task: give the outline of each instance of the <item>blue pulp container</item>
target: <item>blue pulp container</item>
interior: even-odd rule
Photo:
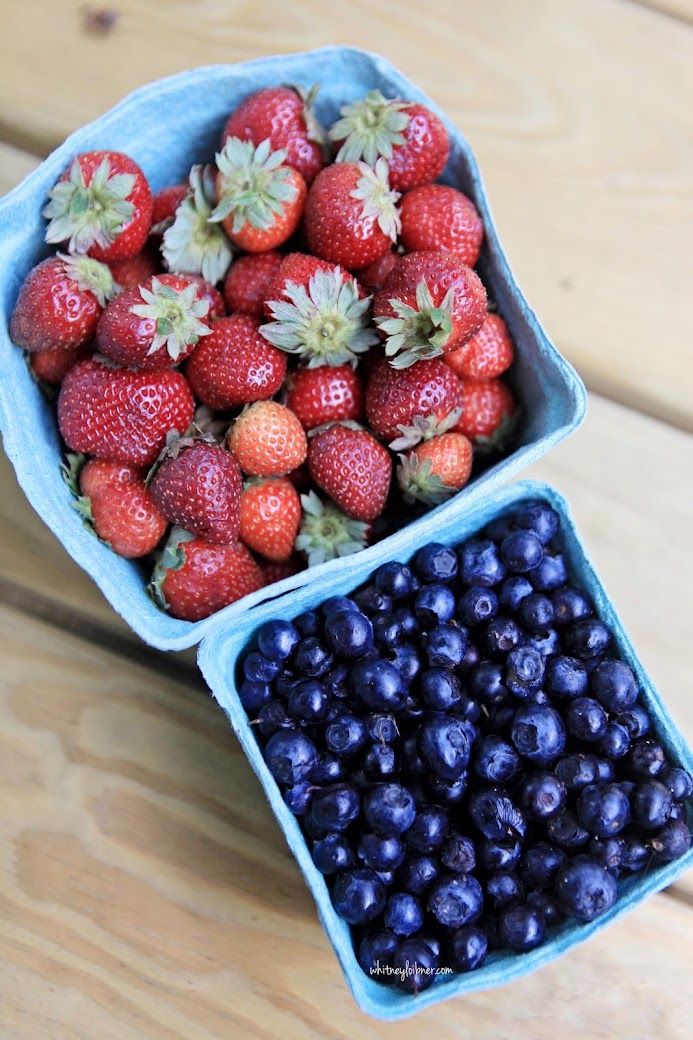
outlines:
[[[76,132],[0,203],[0,364],[3,376],[0,386],[0,422],[5,448],[27,498],[78,564],[93,577],[110,603],[140,637],[160,649],[177,649],[195,644],[208,633],[262,601],[314,580],[337,582],[354,571],[352,558],[329,562],[261,590],[205,620],[194,624],[166,616],[151,603],[144,591],[146,577],[140,565],[117,557],[96,539],[87,536],[60,476],[60,442],[54,417],[31,378],[21,352],[11,343],[7,329],[20,286],[28,271],[49,252],[44,243],[45,221],[41,214],[49,190],[77,154],[94,148],[127,151],[142,167],[155,190],[186,178],[192,162],[213,160],[227,116],[242,99],[256,89],[280,83],[321,84],[317,113],[327,125],[335,119],[340,106],[372,89],[424,103],[440,114],[451,136],[451,152],[444,179],[472,196],[483,218],[487,235],[478,267],[491,295],[508,324],[518,351],[512,377],[524,411],[515,452],[483,473],[453,498],[397,534],[361,553],[360,565],[371,566],[385,554],[405,553],[411,538],[464,515],[470,507],[559,442],[581,422],[586,404],[583,383],[549,340],[518,287],[500,245],[477,164],[466,141],[436,105],[383,58],[352,48],[328,47],[313,52],[268,58],[236,65],[201,68],[159,81],[136,91],[101,118]]]
[[[296,819],[286,806],[266,763],[238,696],[236,678],[238,661],[253,644],[254,633],[262,623],[273,618],[292,619],[306,610],[313,609],[331,595],[349,594],[369,578],[373,561],[361,558],[348,570],[337,575],[326,573],[280,599],[260,605],[242,624],[223,622],[203,641],[198,657],[200,668],[217,701],[221,704],[255,771],[316,902],[321,920],[333,945],[354,997],[363,1010],[386,1021],[402,1018],[444,999],[505,984],[551,961],[621,917],[648,896],[667,886],[693,864],[693,850],[674,863],[654,867],[619,883],[619,898],[612,910],[591,924],[572,923],[560,927],[545,945],[529,953],[493,952],[480,969],[467,974],[438,977],[431,988],[415,997],[374,980],[361,970],[354,952],[349,926],[335,913],[324,878],[316,868]],[[484,524],[530,499],[542,499],[550,503],[561,516],[561,538],[572,581],[590,595],[598,615],[611,630],[619,656],[633,669],[659,739],[673,762],[693,771],[693,754],[670,717],[665,706],[645,672],[577,534],[565,500],[549,486],[534,482],[522,482],[489,494],[466,507],[463,514],[450,510],[410,529],[394,551],[380,552],[379,563],[388,558],[408,562],[420,547],[432,539],[455,546],[477,532]]]

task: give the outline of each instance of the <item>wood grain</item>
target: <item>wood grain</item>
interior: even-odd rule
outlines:
[[[527,1036],[537,1040],[617,1037],[684,1040],[692,1011],[685,937],[693,922],[693,911],[682,901],[659,895],[597,939],[533,976],[498,991],[452,1002],[409,1022],[387,1027],[360,1014],[348,992],[305,886],[244,757],[216,705],[174,682],[0,607],[0,650],[4,663],[0,691],[0,1030],[3,1040],[93,1040],[225,1040],[229,1037],[344,1038],[419,1038],[425,1029],[443,1038],[467,1036],[470,1022],[480,1040]]]

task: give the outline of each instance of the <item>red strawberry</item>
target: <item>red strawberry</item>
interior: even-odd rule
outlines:
[[[286,373],[286,354],[269,344],[260,334],[257,320],[241,313],[214,321],[210,335],[200,344],[186,366],[186,375],[197,398],[212,409],[222,410],[273,397],[281,387]]]
[[[471,474],[473,451],[470,441],[462,433],[448,432],[424,442],[406,455],[401,455],[398,470],[398,482],[406,501],[420,501],[430,505],[437,505],[449,497],[466,484]]]
[[[245,474],[260,476],[280,476],[288,474],[302,464],[307,454],[307,442],[305,433],[297,417],[287,408],[273,401],[260,401],[246,407],[232,425],[227,436],[228,446]]]
[[[58,401],[58,418],[60,433],[70,449],[105,459],[145,466],[153,464],[166,443],[167,434],[173,430],[182,433],[191,425],[194,411],[194,400],[187,381],[179,371],[167,370],[158,372],[136,371],[115,367],[102,360],[89,359],[78,363],[68,372],[62,384]]]
[[[284,259],[282,254],[273,250],[239,257],[231,266],[224,283],[224,298],[230,314],[241,313],[260,320],[264,312],[264,302],[268,297],[269,288]]]
[[[105,485],[94,496],[80,500],[79,510],[87,519],[97,536],[109,545],[112,550],[122,557],[133,559],[142,557],[152,552],[162,539],[168,526],[167,521],[155,505],[143,480],[126,480]]]
[[[499,379],[463,382],[464,399],[462,416],[453,429],[464,434],[475,443],[489,438],[499,430],[504,420],[511,420],[515,413],[515,398],[509,387]]]
[[[370,292],[377,292],[382,286],[385,280],[399,260],[399,255],[395,251],[391,249],[365,268],[361,269],[358,273],[361,284]]]
[[[479,277],[455,255],[423,250],[402,256],[374,300],[374,319],[386,340],[385,351],[395,368],[407,367],[419,359],[435,357],[461,347],[479,331],[487,314],[486,291]]]
[[[143,468],[115,461],[108,461],[94,458],[86,461],[79,471],[79,487],[82,495],[91,499],[95,497],[105,488],[118,484],[144,481],[146,476],[146,470]],[[69,456],[72,459],[81,457]]]
[[[256,92],[244,100],[229,117],[222,138],[222,146],[230,136],[252,142],[256,147],[269,138],[272,150],[284,149],[286,153],[286,163],[300,172],[309,185],[324,164],[323,156],[324,132],[313,112],[313,105],[317,91],[317,86],[306,92],[302,89],[279,86],[266,88]]]
[[[373,167],[380,156],[387,160],[390,168],[390,184],[396,191],[404,191],[436,180],[442,173],[447,161],[450,147],[448,133],[440,118],[423,105],[397,99],[387,100],[379,90],[372,90],[365,97],[343,107],[340,111],[341,118],[329,130],[330,139],[341,143],[336,162],[355,162],[361,159]]]
[[[366,413],[370,427],[395,450],[412,447],[421,440],[441,433],[453,426],[461,413],[463,390],[461,383],[447,365],[441,360],[436,359],[419,361],[408,368],[400,370],[393,368],[388,359],[382,359],[374,368],[367,382],[366,395]]]
[[[152,231],[157,234],[162,234],[166,228],[172,224],[177,210],[189,191],[189,185],[186,181],[163,188],[153,196],[152,225]]]
[[[265,558],[274,561],[286,561],[293,552],[301,516],[301,508],[299,496],[293,484],[286,478],[251,480],[243,490],[240,509],[240,539],[250,548]]]
[[[168,269],[172,272],[200,276],[213,285],[220,281],[226,274],[232,259],[232,249],[223,228],[210,220],[216,199],[216,169],[194,164],[189,175],[190,188],[175,212],[173,220],[165,227],[161,250]]]
[[[309,566],[315,566],[324,562],[359,552],[366,546],[371,525],[348,516],[329,500],[323,501],[313,492],[300,496],[303,513],[299,534],[296,540],[296,549],[305,555]]]
[[[105,262],[137,254],[144,247],[152,222],[152,194],[148,183],[140,167],[124,153],[110,151],[95,151],[79,155],[49,193],[50,201],[42,213],[50,220],[46,232],[46,241],[53,244],[67,242],[70,253],[85,254]]]
[[[389,452],[375,439],[371,433],[355,424],[347,423],[337,423],[322,430],[316,431],[309,444],[308,459],[309,472],[315,484],[329,495],[343,512],[357,520],[372,521],[382,513],[386,503],[390,485],[392,465]]]
[[[466,195],[452,187],[435,184],[427,184],[407,192],[401,201],[402,243],[407,252],[426,250],[432,250],[456,254],[468,266],[473,267],[477,262],[484,233],[483,224],[474,204]]]
[[[213,223],[220,223],[231,241],[247,252],[262,252],[278,247],[294,233],[302,217],[307,191],[305,179],[294,168],[285,164],[286,153],[282,150],[271,152],[269,141],[265,140],[255,148],[252,143],[229,137],[226,141],[222,152],[216,156],[218,171],[216,178],[217,204],[209,219]]]
[[[308,290],[310,280],[318,271],[325,272],[333,272],[341,274],[343,281],[352,280],[361,299],[366,295],[356,279],[344,268],[337,264],[333,264],[305,253],[293,252],[283,256],[278,270],[269,285],[264,298],[264,312],[268,318],[272,315],[270,303],[275,302],[290,302],[290,298],[287,292],[288,283],[293,283]]]
[[[182,620],[194,622],[205,618],[262,587],[264,583],[261,571],[248,549],[238,541],[221,547],[210,543],[174,527],[153,573],[150,589],[153,600],[173,616]]]
[[[104,306],[114,296],[116,291],[110,270],[106,265],[86,257],[72,257],[59,254],[43,261],[30,271],[21,288],[10,323],[10,336],[18,346],[30,352],[61,348],[75,348],[91,342]]]
[[[387,166],[384,160],[378,160],[374,170],[363,162],[349,163],[336,163],[321,170],[310,189],[305,208],[305,229],[310,251],[319,257],[352,270],[368,266],[388,251],[397,238],[400,228],[399,214],[395,204],[399,195],[390,189]]]
[[[305,430],[310,430],[330,422],[341,420],[360,420],[363,414],[364,394],[362,380],[349,364],[336,367],[324,366],[316,368],[299,369],[292,373],[286,383],[286,406],[296,414]]]
[[[514,357],[514,347],[506,324],[498,314],[488,314],[480,331],[462,347],[445,355],[444,360],[460,378],[474,380],[494,379],[504,373],[512,364]]]
[[[66,348],[62,347],[48,349],[33,353],[29,357],[30,366],[34,376],[38,379],[53,385],[60,385],[68,371],[79,361],[92,355],[93,349],[92,343],[79,346]]]
[[[306,562],[295,552],[288,560],[282,561],[273,561],[259,560],[259,566],[263,576],[263,585],[268,586],[274,584],[298,573],[306,568]]]
[[[147,243],[141,251],[134,256],[112,261],[108,264],[114,280],[121,289],[130,288],[143,284],[154,275],[161,271],[160,255],[151,243]]]
[[[104,310],[97,329],[97,341],[100,351],[108,358],[123,365],[151,370],[171,367],[189,356],[198,344],[200,337],[210,334],[208,313],[210,304],[203,299],[199,285],[186,276],[162,274],[137,287],[123,290]]]
[[[182,438],[172,444],[151,480],[150,489],[153,501],[169,521],[214,544],[228,544],[236,540],[239,534],[242,481],[239,467],[233,456],[219,445],[202,440],[193,441],[187,438]]]

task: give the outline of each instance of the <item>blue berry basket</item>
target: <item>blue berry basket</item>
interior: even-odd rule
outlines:
[[[231,66],[208,66],[162,80],[136,91],[102,117],[74,133],[0,203],[0,364],[4,375],[0,386],[0,424],[5,448],[27,498],[77,563],[91,575],[113,607],[143,640],[163,650],[189,647],[257,604],[307,583],[351,583],[353,573],[363,573],[386,555],[406,554],[411,543],[427,541],[440,525],[458,525],[475,503],[544,454],[577,427],[585,411],[585,389],[580,379],[549,340],[515,282],[495,228],[479,170],[467,141],[431,100],[382,58],[353,48],[329,47],[312,52],[264,59]],[[193,162],[212,160],[227,116],[241,100],[255,89],[284,82],[308,86],[319,81],[318,116],[327,123],[334,120],[340,106],[372,89],[424,103],[440,114],[451,136],[451,155],[443,179],[471,195],[483,218],[486,236],[478,267],[492,299],[507,322],[518,351],[511,375],[523,412],[514,452],[481,474],[451,500],[355,558],[332,561],[267,587],[199,623],[179,621],[160,612],[144,593],[146,578],[140,565],[116,557],[104,544],[86,534],[60,475],[61,445],[54,416],[30,374],[22,354],[8,338],[9,320],[22,282],[31,268],[49,253],[44,242],[45,222],[41,215],[47,194],[76,154],[95,148],[126,151],[141,165],[155,190],[185,178]]]
[[[220,623],[202,643],[198,659],[202,674],[227,716],[264,789],[271,806],[317,904],[319,916],[336,953],[354,997],[363,1010],[383,1020],[398,1020],[445,999],[506,984],[549,963],[626,914],[644,899],[672,883],[693,864],[693,849],[676,862],[655,867],[619,883],[619,897],[613,909],[591,924],[574,923],[559,927],[544,945],[528,953],[491,953],[481,968],[466,974],[439,977],[430,989],[413,996],[366,976],[357,962],[349,927],[334,910],[325,879],[315,866],[296,818],[285,805],[280,791],[264,761],[263,755],[238,695],[235,679],[240,658],[254,645],[254,634],[265,621],[276,618],[290,620],[335,595],[348,595],[369,579],[372,571],[387,560],[410,561],[419,548],[431,540],[457,546],[492,520],[526,501],[540,499],[549,503],[561,517],[560,539],[572,582],[582,588],[592,599],[598,617],[610,628],[619,657],[633,669],[656,733],[671,761],[693,772],[693,753],[670,717],[666,707],[646,673],[599,578],[578,535],[565,500],[551,486],[526,480],[494,492],[466,507],[463,516],[457,511],[440,514],[434,522],[406,530],[398,540],[376,547],[369,559],[361,555],[350,569],[337,575],[325,573],[280,599],[263,604],[246,617],[244,625]]]

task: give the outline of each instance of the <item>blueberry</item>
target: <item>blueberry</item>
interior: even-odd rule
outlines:
[[[601,838],[610,837],[620,832],[630,820],[630,804],[627,796],[617,784],[600,782],[586,787],[581,791],[576,804],[577,818],[580,824],[596,837]]]
[[[390,662],[400,673],[405,681],[409,682],[419,673],[421,664],[417,650],[410,644],[404,643],[395,647],[391,652]]]
[[[596,749],[603,757],[614,760],[621,758],[626,754],[630,747],[630,736],[625,726],[616,721],[612,721],[608,723],[605,733],[602,738],[598,741]]]
[[[373,633],[375,644],[380,648],[385,650],[394,648],[403,641],[404,635],[401,624],[392,611],[378,615],[373,621]]]
[[[645,736],[649,730],[651,725],[651,721],[648,712],[641,704],[635,703],[631,708],[624,712],[617,715],[616,720],[619,724],[623,725],[627,730],[631,740]]]
[[[615,771],[614,764],[611,760],[601,757],[596,758],[597,763],[598,777],[599,781],[609,782],[613,781],[615,776]]]
[[[555,623],[559,627],[584,618],[590,617],[592,613],[592,606],[588,598],[579,590],[571,586],[566,585],[556,589],[552,593],[551,598],[554,609]]]
[[[406,833],[406,843],[408,847],[419,852],[431,852],[439,848],[444,842],[448,832],[448,816],[440,807],[429,806],[418,813],[412,825]]]
[[[503,681],[504,669],[501,663],[482,661],[471,671],[468,682],[468,688],[470,695],[486,706],[501,704],[508,699],[509,692]]]
[[[356,753],[364,744],[366,740],[366,727],[363,720],[352,714],[340,714],[327,727],[325,733],[325,743],[328,750],[338,755],[350,755]]]
[[[621,860],[621,865],[622,869],[634,873],[644,869],[650,865],[653,854],[649,844],[638,834],[631,833],[624,836]]]
[[[656,778],[666,763],[665,753],[663,747],[655,741],[648,739],[642,739],[633,743],[629,751],[623,760],[627,774],[635,780],[642,780]]]
[[[551,842],[567,849],[575,849],[583,846],[589,841],[590,833],[578,821],[574,813],[568,810],[564,810],[548,819],[546,827],[548,837]]]
[[[543,632],[552,626],[554,619],[554,607],[552,601],[545,595],[538,593],[532,593],[521,601],[518,611],[519,618],[523,626],[530,632]]]
[[[386,903],[386,889],[382,882],[370,868],[362,868],[345,871],[337,875],[332,892],[332,901],[337,913],[351,925],[360,925],[368,923],[381,913]]]
[[[430,855],[424,855],[408,856],[397,874],[402,889],[415,895],[420,895],[427,890],[430,886],[440,875],[440,868],[436,859]]]
[[[245,678],[253,682],[270,683],[279,673],[282,668],[282,662],[277,660],[272,660],[257,651],[254,651],[247,655],[243,663],[243,669]]]
[[[500,547],[501,558],[508,570],[518,574],[526,574],[538,566],[542,561],[544,554],[543,546],[536,534],[529,530],[520,529],[510,532],[503,540]]]
[[[490,621],[497,616],[499,605],[498,597],[492,589],[479,586],[470,586],[459,599],[457,605],[457,615],[464,624],[472,626]]]
[[[421,757],[418,746],[418,732],[414,731],[405,738],[402,744],[402,761],[407,773],[410,777],[423,777],[427,772],[427,768],[426,764]]]
[[[621,835],[603,839],[599,838],[592,838],[589,843],[589,852],[597,861],[616,877],[618,877],[623,863],[625,844]]]
[[[564,559],[561,554],[551,555],[544,553],[541,562],[529,572],[531,582],[535,590],[543,592],[554,590],[566,583],[568,576]]]
[[[513,650],[508,654],[506,662],[505,685],[512,694],[521,698],[526,697],[529,691],[537,689],[541,686],[544,674],[544,660],[542,656],[536,649],[524,646]]]
[[[294,664],[297,671],[312,678],[317,678],[327,672],[332,663],[333,659],[331,654],[318,637],[310,636],[301,640],[297,646],[294,659]]]
[[[483,646],[488,656],[492,658],[503,658],[511,651],[520,645],[522,641],[522,631],[514,620],[503,617],[497,617],[486,626],[483,635]]]
[[[382,593],[388,596],[393,600],[402,599],[411,593],[413,586],[413,575],[411,569],[406,565],[393,561],[383,564],[376,572],[374,578],[377,589]]]
[[[572,752],[560,758],[554,768],[555,774],[570,792],[578,791],[590,784],[596,783],[599,778],[598,760],[593,755],[583,752]]]
[[[454,550],[439,543],[430,543],[419,550],[414,561],[414,566],[422,582],[450,582],[454,580],[458,571],[458,563],[456,554]]]
[[[547,842],[541,842],[528,848],[524,851],[520,868],[520,874],[523,881],[529,888],[546,889],[552,887],[556,875],[561,866],[566,862],[567,855],[564,849]]]
[[[283,662],[288,659],[301,638],[301,634],[291,622],[280,620],[272,620],[263,624],[258,631],[257,639],[260,652],[267,658],[275,662]]]
[[[686,806],[684,802],[673,802],[669,818],[679,820],[686,821],[688,818],[688,814]]]
[[[543,658],[547,658],[561,653],[563,649],[562,641],[558,632],[553,628],[549,628],[545,632],[532,634],[526,640],[524,645],[534,648],[540,653]]]
[[[524,897],[524,887],[516,873],[509,871],[504,871],[491,875],[484,884],[485,902],[497,910],[517,903]]]
[[[312,679],[300,682],[294,687],[289,696],[288,705],[290,713],[302,722],[309,724],[316,723],[323,719],[327,710],[328,702],[324,686],[321,682]]]
[[[499,605],[504,607],[513,612],[518,610],[523,600],[535,591],[532,585],[525,577],[513,575],[505,579],[500,587],[498,595]]]
[[[434,776],[445,781],[454,781],[460,777],[469,764],[471,749],[476,733],[474,726],[465,719],[437,714],[430,714],[423,722],[419,731],[418,744],[419,752]]]
[[[488,538],[495,542],[501,542],[506,535],[514,528],[514,518],[513,514],[506,514],[495,518],[487,524],[484,530],[484,535]]]
[[[565,728],[561,717],[556,710],[548,706],[531,704],[521,705],[516,711],[511,726],[511,740],[521,756],[538,765],[547,766],[554,762],[564,749],[566,740]]]
[[[445,669],[436,667],[429,669],[420,673],[418,681],[418,693],[422,703],[431,710],[446,712],[456,708],[460,704],[462,691],[461,682],[455,674]]]
[[[365,655],[372,649],[374,641],[373,625],[369,619],[354,606],[349,609],[341,607],[332,611],[326,618],[324,629],[325,641],[333,652],[343,658],[354,659]]]
[[[244,709],[249,716],[256,716],[260,710],[272,697],[272,691],[270,685],[265,682],[258,682],[245,679],[242,683],[239,690],[239,699]]]
[[[290,670],[285,668],[276,678],[274,682],[274,687],[277,697],[287,699],[291,691],[297,682],[301,681],[301,677],[297,676]]]
[[[423,927],[424,917],[422,908],[418,898],[413,894],[405,892],[394,892],[388,898],[384,912],[383,919],[385,926],[399,936],[408,937],[419,931]]]
[[[587,691],[589,678],[583,663],[575,658],[564,656],[558,656],[551,659],[546,663],[545,670],[544,687],[547,692],[553,696],[563,698],[570,698],[582,696]]]
[[[515,713],[515,709],[513,705],[509,704],[500,704],[491,707],[488,711],[488,720],[491,731],[501,735],[509,737],[512,723]]]
[[[526,905],[511,906],[502,911],[499,920],[499,934],[503,943],[512,950],[516,952],[526,952],[539,946],[545,941],[547,933],[545,918],[531,907]]]
[[[318,826],[330,831],[344,831],[359,814],[360,806],[360,800],[358,792],[352,784],[346,783],[337,783],[318,789],[314,794],[311,806],[311,817]]]
[[[428,900],[428,910],[443,927],[456,929],[476,921],[481,915],[483,908],[483,893],[480,883],[473,875],[458,874],[438,879],[431,888]]]
[[[334,612],[343,610],[350,611],[357,611],[358,607],[352,598],[336,595],[329,598],[323,602],[320,608],[320,612],[325,619],[329,618]]]
[[[663,827],[670,815],[673,804],[673,798],[669,789],[663,784],[655,780],[650,780],[636,786],[631,798],[632,811],[635,822],[645,830],[652,830]]]
[[[587,618],[572,622],[565,630],[565,639],[566,647],[572,655],[582,660],[597,656],[605,651],[611,640],[610,632],[600,620]]]
[[[384,593],[374,584],[369,584],[357,591],[354,595],[354,602],[363,613],[370,617],[373,617],[382,612],[389,612],[392,608],[392,601],[391,597]]]
[[[424,649],[430,666],[435,667],[453,669],[461,663],[465,655],[467,641],[466,636],[460,628],[453,624],[440,624],[430,629],[425,636]]]
[[[469,797],[467,808],[468,816],[481,833],[489,840],[500,840],[506,838],[524,837],[527,821],[502,788],[490,787],[475,790]]]
[[[308,774],[317,761],[317,751],[311,740],[301,731],[282,729],[272,735],[265,746],[264,755],[269,770],[276,781],[287,786],[293,786],[302,780],[307,778]]]
[[[467,772],[465,771],[454,780],[449,781],[437,776],[429,776],[428,788],[430,800],[439,805],[448,806],[456,805],[462,801],[467,789]]]
[[[538,771],[529,773],[522,779],[518,791],[520,808],[527,817],[533,820],[545,820],[562,810],[565,804],[567,796],[566,788],[560,779],[553,772]]]
[[[405,606],[399,606],[392,612],[394,617],[399,623],[404,639],[412,639],[420,633],[420,623],[412,610]]]
[[[286,789],[283,795],[284,801],[291,812],[295,815],[299,816],[305,814],[310,808],[313,793],[315,789],[314,785],[307,780],[304,780],[292,787]]]
[[[397,783],[383,783],[374,787],[365,795],[363,808],[365,819],[372,830],[384,837],[401,835],[413,824],[416,814],[414,799],[408,789]]]
[[[530,530],[536,534],[542,545],[548,544],[558,531],[559,525],[559,515],[547,502],[537,500],[522,503],[515,512],[512,519],[515,527]]]
[[[390,663],[381,659],[368,659],[356,663],[351,672],[350,681],[353,691],[369,709],[378,711],[399,710],[405,705],[407,694],[406,685],[401,672]]]
[[[578,697],[569,702],[565,715],[567,731],[574,737],[585,742],[594,742],[603,737],[607,730],[608,720],[606,713],[597,701],[588,697]]]
[[[636,702],[638,695],[638,686],[634,675],[629,666],[622,662],[614,660],[605,660],[600,663],[590,675],[590,686],[592,694],[603,706],[608,712],[624,712],[631,708]]]
[[[397,973],[397,984],[408,993],[415,995],[430,987],[433,983],[438,965],[438,958],[426,943],[417,939],[407,939],[400,943],[396,950],[393,960],[393,965]]]
[[[490,734],[479,739],[475,746],[473,756],[473,769],[477,776],[490,783],[504,783],[514,776],[519,766],[519,757],[511,744],[496,734]]]
[[[445,623],[451,621],[455,612],[455,596],[449,587],[440,583],[424,584],[416,594],[414,601],[414,614],[422,622],[428,626]]]
[[[368,737],[373,741],[377,741],[383,743],[391,743],[396,740],[399,735],[399,731],[396,719],[394,715],[390,713],[374,713],[367,716],[364,720]]]
[[[556,879],[554,892],[559,905],[565,913],[583,922],[589,922],[604,914],[614,906],[617,896],[617,883],[614,877],[599,863],[592,856],[580,855],[570,860],[560,868]]]
[[[693,779],[689,773],[680,767],[668,767],[660,771],[658,778],[668,789],[676,800],[689,798],[693,793]]]
[[[326,753],[321,755],[316,763],[311,770],[308,777],[311,782],[317,785],[324,785],[336,782],[345,778],[347,771],[345,761],[330,753]]]
[[[331,667],[321,678],[327,692],[331,696],[335,698],[343,699],[348,696],[349,691],[348,686],[349,669],[347,663],[340,661],[333,664]]]
[[[393,933],[383,929],[379,929],[367,933],[362,939],[358,948],[357,958],[360,966],[368,976],[378,978],[382,970],[392,966],[394,954],[398,943],[397,937]]]
[[[679,858],[686,854],[690,848],[691,838],[688,827],[684,821],[670,819],[664,825],[648,842],[658,861],[663,862],[669,862]]]
[[[506,568],[500,558],[497,546],[491,541],[487,539],[472,539],[464,544],[458,552],[461,580],[469,585],[478,585],[486,587],[491,587],[500,583],[506,576]]]
[[[347,839],[341,833],[331,832],[314,844],[312,852],[313,861],[320,872],[325,875],[336,873],[351,868],[356,863],[353,851]]]
[[[476,851],[474,842],[469,837],[453,834],[448,837],[441,850],[440,855],[441,863],[450,870],[456,873],[467,874],[474,870],[476,863]]]
[[[364,772],[370,779],[377,781],[389,779],[396,774],[398,766],[397,756],[393,747],[379,742],[375,742],[366,748],[362,762]]]
[[[452,965],[457,971],[464,972],[475,970],[483,964],[488,952],[488,938],[481,928],[469,925],[456,930],[450,939],[450,953]]]
[[[564,914],[560,909],[554,897],[547,892],[543,891],[532,891],[527,894],[525,902],[527,907],[534,911],[543,919],[546,926],[549,927],[562,923],[564,919]]]
[[[479,842],[477,850],[479,868],[486,874],[492,874],[502,871],[508,871],[514,869],[519,862],[522,849],[520,841],[512,838],[493,840],[483,839]]]
[[[293,715],[289,713],[286,706],[279,700],[271,699],[262,706],[258,715],[258,727],[262,735],[267,739],[279,730],[289,730],[297,728],[297,722]]]
[[[294,625],[301,638],[304,638],[317,635],[321,628],[321,623],[318,614],[314,611],[306,611],[294,620]]]
[[[367,832],[362,835],[358,846],[357,853],[366,866],[378,871],[388,871],[393,870],[400,866],[404,859],[404,847],[400,839],[396,836],[384,837],[371,832]]]

